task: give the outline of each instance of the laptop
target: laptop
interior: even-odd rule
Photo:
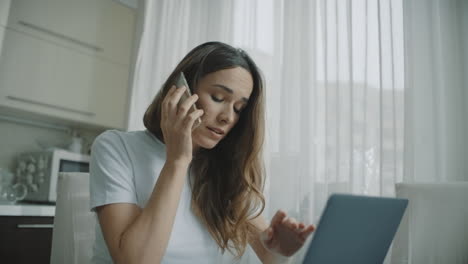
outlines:
[[[329,199],[323,212],[302,264],[341,264],[346,263],[369,264],[383,263],[389,248],[400,223],[403,215],[408,203],[407,199],[390,198],[337,194],[332,194]]]

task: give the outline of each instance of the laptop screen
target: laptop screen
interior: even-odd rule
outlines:
[[[305,264],[320,264],[349,263],[370,264],[383,263],[389,248],[400,223],[409,200],[404,199],[335,194],[331,195],[323,212],[303,262]]]

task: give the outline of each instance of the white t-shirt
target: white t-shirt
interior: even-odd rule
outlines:
[[[145,207],[166,160],[165,145],[151,133],[147,131],[122,132],[114,130],[109,130],[98,136],[92,146],[90,170],[90,203],[92,211],[98,206],[115,203],[133,203],[142,208]],[[226,252],[223,256],[218,246],[207,230],[191,210],[191,190],[187,179],[183,188],[173,227],[166,251],[161,263],[168,264],[199,263],[211,263],[216,264],[230,262],[234,259],[232,255]],[[98,224],[96,228],[96,238],[93,250],[93,263],[113,263]]]

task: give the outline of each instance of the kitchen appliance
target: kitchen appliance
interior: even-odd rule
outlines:
[[[45,151],[24,153],[18,156],[15,177],[16,175],[16,182],[25,184],[27,188],[27,194],[24,200],[28,201],[46,203],[55,203],[57,194],[57,183],[59,172],[89,172],[89,166],[90,156],[71,152],[63,149],[53,148]]]

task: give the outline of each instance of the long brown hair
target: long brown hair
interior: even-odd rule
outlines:
[[[203,222],[223,252],[227,249],[238,257],[243,254],[250,237],[253,233],[259,231],[248,221],[261,214],[265,206],[265,200],[262,193],[264,182],[264,170],[262,156],[262,150],[264,138],[264,102],[263,79],[257,66],[245,51],[220,42],[207,42],[195,48],[186,55],[170,75],[153,101],[146,111],[143,119],[145,127],[156,136],[164,142],[160,125],[161,119],[161,103],[180,72],[184,72],[190,88],[193,92],[200,79],[210,73],[229,68],[242,67],[251,74],[253,81],[253,90],[246,107],[241,113],[239,120],[227,136],[212,149],[202,149],[194,156],[191,166],[195,176],[190,183],[192,188],[192,207],[195,213]]]

